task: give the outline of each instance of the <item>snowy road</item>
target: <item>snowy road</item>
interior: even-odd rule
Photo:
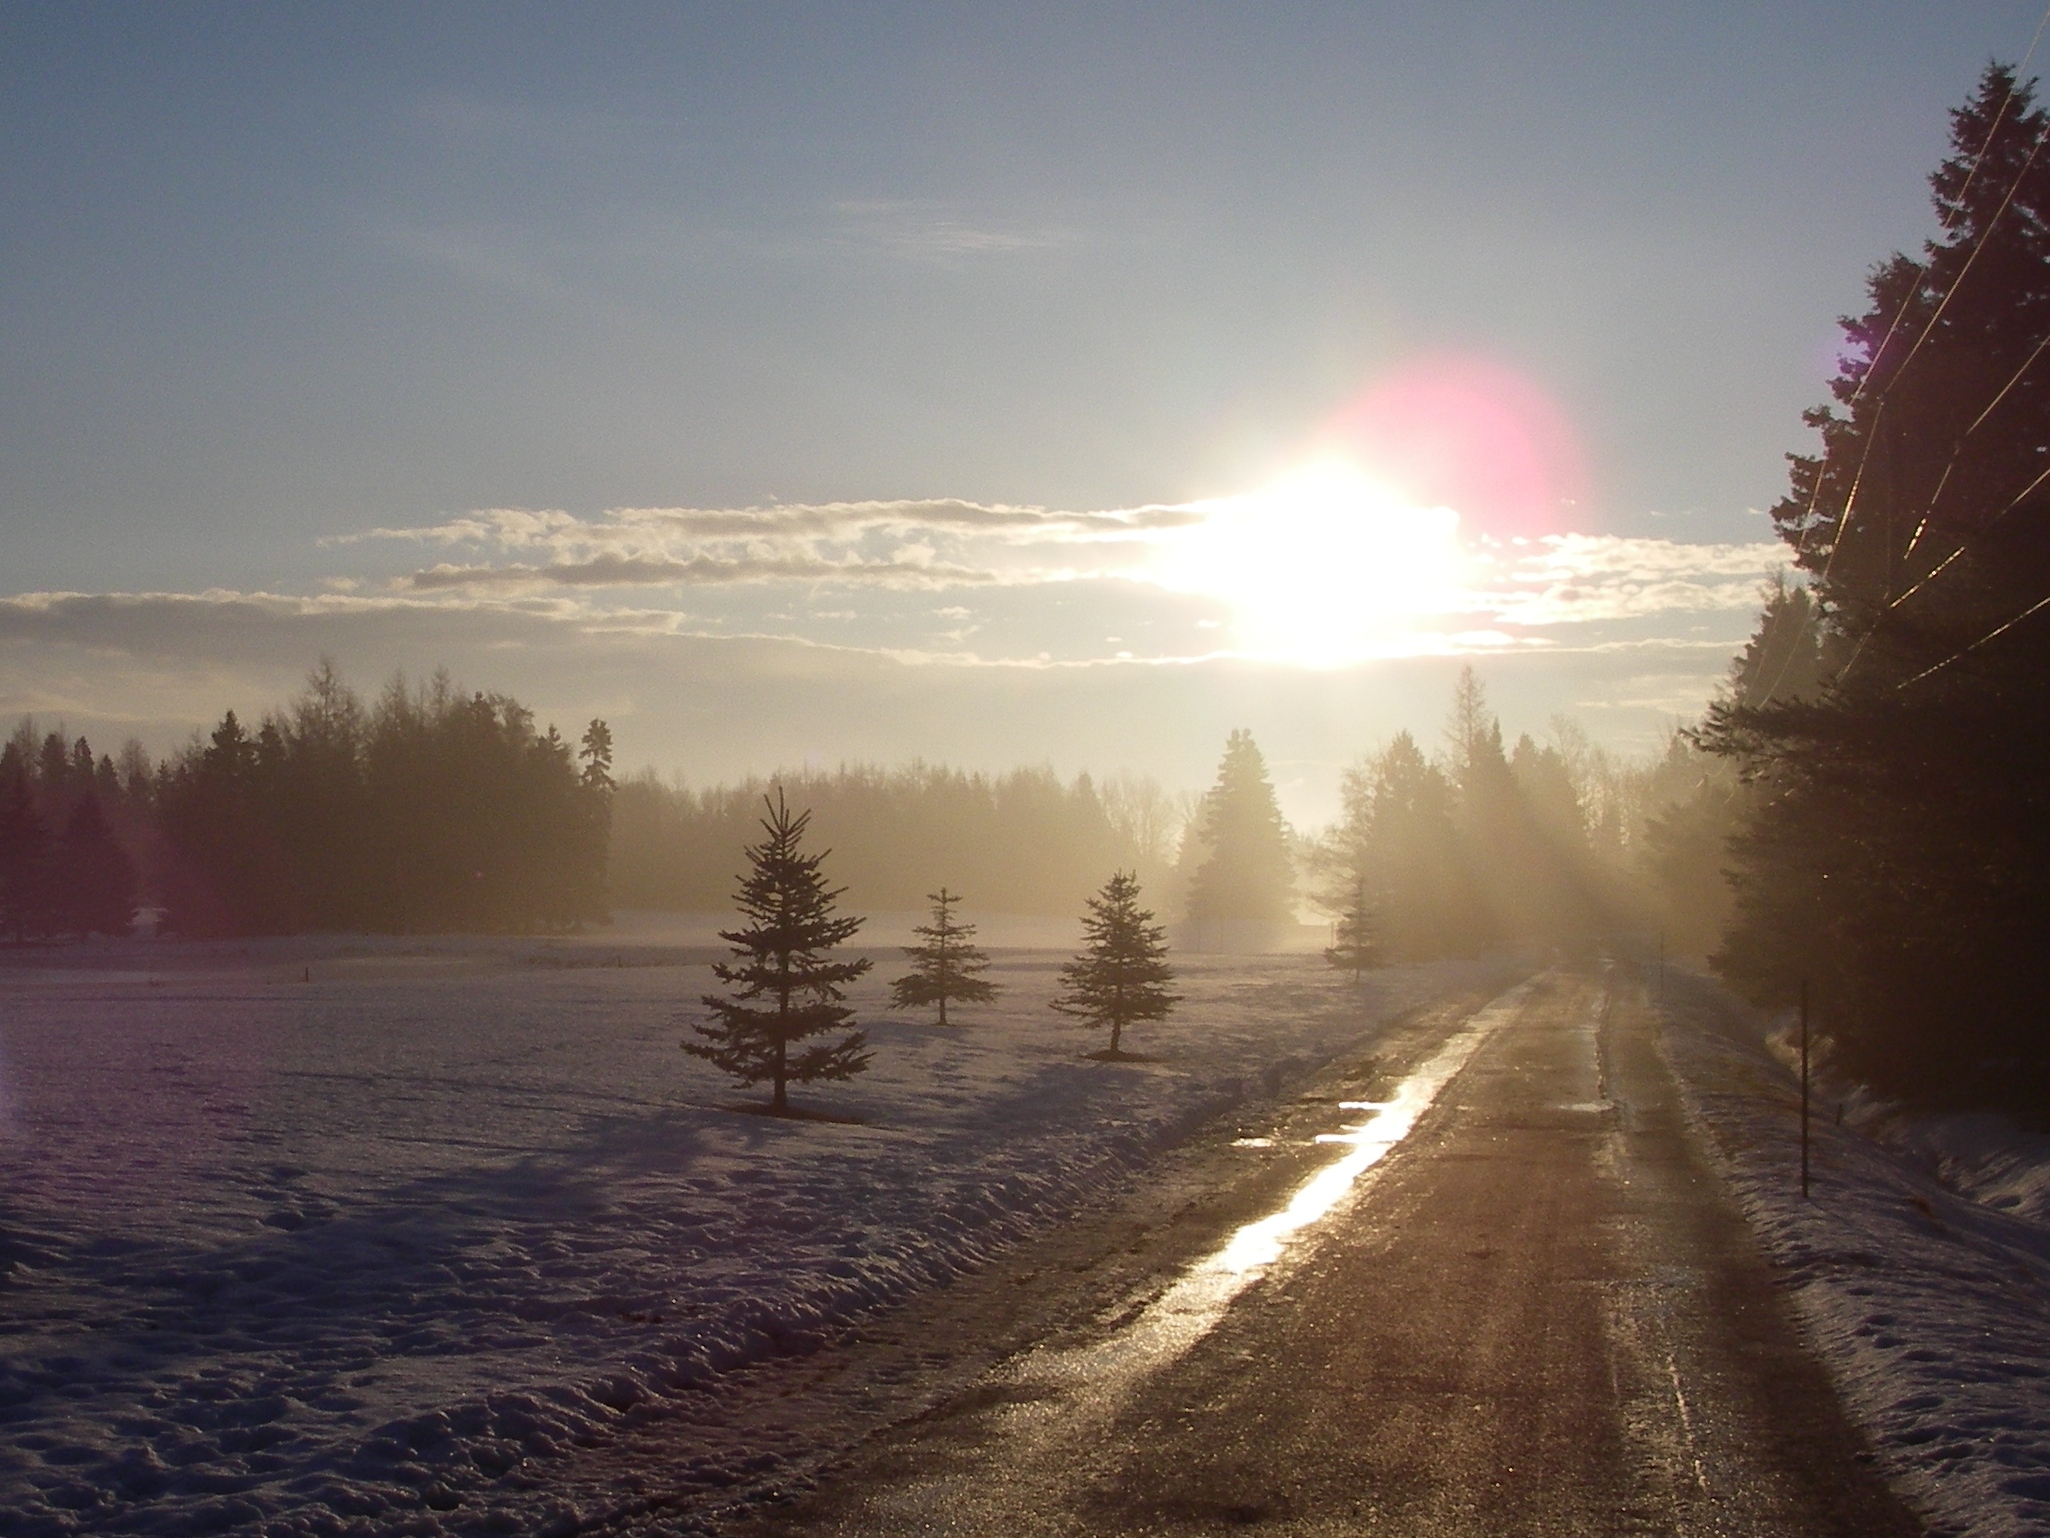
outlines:
[[[1783,1299],[1741,1218],[1697,1149],[1636,988],[1592,974],[1549,976],[1508,1004],[1414,1132],[1317,1231],[1192,1339],[1135,1372],[1036,1372],[1028,1354],[932,1413],[875,1441],[805,1499],[762,1514],[752,1530],[783,1533],[1211,1533],[1258,1523],[1264,1532],[1904,1534],[1920,1529],[1875,1478],[1820,1369],[1800,1348]],[[1143,1311],[1081,1347],[1114,1355],[1119,1335],[1147,1325]]]

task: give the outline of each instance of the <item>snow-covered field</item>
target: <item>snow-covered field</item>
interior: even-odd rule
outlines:
[[[777,1121],[728,1109],[744,1094],[677,1049],[713,955],[634,932],[583,942],[458,941],[129,946],[0,964],[0,1522],[6,1534],[571,1532],[584,1517],[557,1476],[581,1453],[719,1394],[723,1373],[767,1355],[800,1351],[866,1310],[942,1280],[1129,1183],[1156,1154],[1239,1101],[1260,1098],[1362,1040],[1386,1015],[1437,996],[1478,968],[1391,970],[1358,995],[1314,957],[1179,958],[1187,1002],[1169,1023],[1127,1037],[1158,1063],[1097,1064],[1080,1056],[1103,1043],[1047,1009],[1060,951],[1000,951],[992,974],[1005,996],[948,1032],[878,1008],[897,956],[886,953],[856,998],[877,1046],[873,1071],[851,1083],[794,1092],[794,1102],[860,1121]],[[687,1470],[706,1485],[749,1477],[745,1465]]]
[[[1838,1124],[1839,1091],[1826,1088],[1814,1104],[1811,1199],[1799,1195],[1798,1094],[1790,1029],[1753,1026],[1706,982],[1676,975],[1669,989],[1666,1049],[1754,1227],[1788,1280],[1806,1325],[1854,1417],[1871,1437],[1887,1476],[1919,1509],[1935,1533],[2003,1538],[2050,1533],[2050,1141],[1994,1116],[1905,1116],[1850,1093]]]

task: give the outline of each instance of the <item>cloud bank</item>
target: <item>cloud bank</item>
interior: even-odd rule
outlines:
[[[1511,729],[1541,730],[1552,711],[1577,711],[1614,746],[1645,746],[1704,701],[1747,632],[1780,548],[1575,534],[1520,541],[1462,541],[1452,555],[1457,581],[1410,582],[1399,560],[1357,590],[1400,605],[1374,650],[1317,670],[1247,647],[1229,545],[1215,587],[1172,580],[1176,558],[1227,528],[1279,579],[1285,608],[1296,568],[1318,572],[1323,603],[1353,602],[1346,561],[1373,561],[1380,546],[1325,546],[1299,529],[1269,548],[1256,510],[1234,501],[1076,511],[941,498],[722,508],[622,508],[587,517],[560,510],[486,509],[416,526],[371,528],[322,541],[332,569],[315,592],[49,593],[0,597],[0,713],[60,717],[110,746],[134,732],[161,752],[229,707],[255,714],[287,697],[323,655],[364,686],[445,665],[460,682],[514,693],[566,728],[603,715],[616,727],[624,763],[651,762],[709,780],[795,763],[921,757],[984,767],[1050,760],[1063,770],[1140,768],[1181,786],[1204,784],[1226,731],[1254,727],[1294,816],[1326,813],[1341,763],[1398,728],[1434,733],[1453,672],[1467,659],[1482,666]]]
[[[393,590],[414,593],[518,593],[765,586],[937,593],[955,589],[1053,587],[1087,580],[1167,587],[1160,556],[1201,533],[1228,501],[1074,512],[944,498],[713,508],[620,508],[589,518],[558,510],[487,509],[427,525],[375,528],[326,541],[335,550],[371,544],[470,548],[476,558],[421,566],[390,579]],[[1700,544],[1606,535],[1566,534],[1526,541],[1474,543],[1467,552],[1467,577],[1420,617],[1440,622],[1415,629],[1418,651],[1434,651],[1486,632],[1513,642],[1523,633],[1618,621],[1753,610],[1760,584],[1784,558],[1777,544]],[[1288,555],[1310,567],[1329,556],[1312,545]]]

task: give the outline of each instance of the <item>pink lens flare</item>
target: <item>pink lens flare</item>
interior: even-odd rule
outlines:
[[[1587,488],[1585,461],[1577,435],[1565,412],[1546,392],[1513,369],[1486,359],[1435,355],[1407,363],[1380,379],[1335,414],[1320,437],[1321,450],[1349,459],[1419,505],[1452,507],[1468,530],[1502,537],[1567,532],[1580,521]]]

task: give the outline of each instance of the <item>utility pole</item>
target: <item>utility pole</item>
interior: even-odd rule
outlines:
[[[1808,981],[1804,977],[1800,987],[1800,1114],[1801,1192],[1804,1199],[1809,1198],[1810,1184],[1810,1032]]]

